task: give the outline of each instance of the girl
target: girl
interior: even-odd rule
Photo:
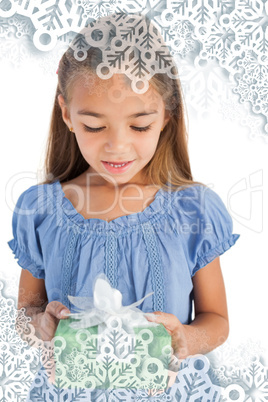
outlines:
[[[91,24],[78,34],[59,62],[58,80],[48,141],[45,169],[47,180],[24,191],[19,198],[13,216],[13,239],[8,243],[22,267],[18,308],[25,307],[39,336],[46,342],[52,339],[60,319],[64,319],[71,310],[67,295],[91,297],[93,280],[101,271],[106,274],[112,286],[120,290],[123,295],[123,305],[128,305],[153,292],[139,307],[151,321],[162,323],[171,335],[174,353],[181,359],[197,353],[205,354],[224,342],[228,336],[228,318],[225,292],[219,256],[232,247],[240,235],[232,234],[232,220],[224,204],[215,192],[203,184],[193,180],[189,161],[182,92],[173,60],[155,27],[142,16],[115,14]],[[149,34],[155,41],[149,50],[144,44]],[[123,56],[119,64],[108,63],[122,52]],[[144,68],[137,71],[137,59]],[[30,399],[34,400],[33,389]]]

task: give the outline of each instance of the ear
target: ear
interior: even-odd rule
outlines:
[[[167,110],[165,110],[165,117],[163,127],[165,127],[169,121],[171,117],[169,111]]]
[[[59,95],[58,96],[58,102],[62,112],[62,116],[63,120],[66,124],[68,127],[72,126],[71,119],[70,121],[69,111],[62,94],[61,94]]]

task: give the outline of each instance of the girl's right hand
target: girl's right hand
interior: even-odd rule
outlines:
[[[54,336],[60,319],[64,319],[68,318],[68,314],[70,313],[69,309],[61,303],[57,301],[53,301],[48,303],[44,312],[38,314],[35,319],[35,325],[34,325],[38,332],[38,336],[44,341],[51,341]]]
[[[30,324],[34,327],[36,337],[44,341],[51,341],[55,334],[57,326],[60,319],[68,318],[67,314],[70,312],[67,307],[58,301],[53,301],[49,303],[48,302],[44,279],[39,279],[35,277],[26,269],[22,269],[19,286],[18,309],[25,308],[25,315],[31,318]],[[20,336],[28,342],[29,328],[19,328],[21,324],[18,319],[18,327]],[[33,344],[31,338],[31,345]]]

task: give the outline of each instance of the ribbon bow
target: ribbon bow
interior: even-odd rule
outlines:
[[[68,296],[69,299],[74,306],[83,311],[76,313],[70,313],[69,317],[76,319],[79,321],[70,323],[70,327],[77,329],[86,328],[99,325],[103,328],[106,326],[107,320],[111,317],[119,317],[122,322],[122,326],[127,332],[134,333],[134,327],[141,326],[157,326],[158,324],[149,321],[145,318],[144,313],[136,307],[143,302],[145,298],[151,296],[154,292],[149,293],[144,297],[138,301],[128,306],[122,306],[122,294],[119,290],[112,288],[107,278],[103,273],[96,280],[93,294],[93,298],[83,297],[78,297]]]

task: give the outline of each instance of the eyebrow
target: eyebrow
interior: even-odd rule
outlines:
[[[105,117],[105,115],[90,111],[83,109],[76,112],[80,115],[84,115],[91,116],[99,118],[101,118]],[[131,115],[127,117],[134,118],[142,116],[145,116],[153,114],[157,114],[159,113],[155,110],[154,110],[150,112],[142,112],[136,113],[132,115]]]

